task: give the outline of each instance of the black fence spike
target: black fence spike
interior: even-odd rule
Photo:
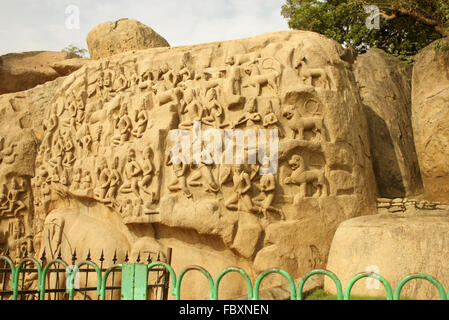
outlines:
[[[5,254],[5,256],[8,256],[8,258],[10,254],[10,250],[8,247]]]
[[[25,248],[24,257],[22,258],[28,258],[28,248]]]
[[[101,255],[99,261],[103,262],[104,260],[104,252],[102,248]]]
[[[46,254],[45,247],[40,258],[40,259],[43,263],[44,260],[46,260]]]
[[[91,254],[90,249],[89,247],[88,254],[86,260],[89,261],[91,261]]]
[[[136,261],[138,263],[140,263],[141,259],[141,254],[139,249],[138,255]]]
[[[128,251],[126,251],[125,260],[124,261],[125,263],[129,262],[128,253]]]
[[[77,257],[76,248],[75,248],[73,253],[72,256],[72,265],[75,265],[75,263],[77,259]]]
[[[61,248],[59,248],[59,250],[57,258],[58,259],[62,260]]]
[[[160,252],[158,252],[157,261],[160,262]]]
[[[151,254],[151,252],[149,252],[148,256],[147,261],[149,264],[152,263]]]
[[[116,250],[114,251],[113,262],[114,266],[115,265],[117,261],[117,257]]]

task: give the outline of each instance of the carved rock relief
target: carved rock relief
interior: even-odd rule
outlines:
[[[244,40],[124,54],[88,65],[66,78],[48,106],[35,164],[35,176],[31,181],[34,204],[34,219],[42,221],[51,212],[74,202],[101,205],[133,233],[138,226],[163,225],[218,237],[232,253],[250,263],[265,255],[264,248],[283,245],[264,241],[266,227],[290,221],[312,218],[305,237],[297,240],[305,248],[311,248],[323,256],[331,242],[330,231],[322,232],[314,229],[334,230],[343,217],[362,214],[369,206],[372,173],[358,137],[366,135],[363,123],[357,125],[359,102],[351,93],[351,85],[345,87],[343,94],[338,91],[350,66],[340,59],[338,45],[313,34],[294,32],[269,35]],[[169,155],[175,143],[170,139],[172,130],[181,129],[189,133],[192,149],[195,142],[192,138],[195,123],[201,123],[202,133],[213,128],[220,134],[213,136],[213,141],[223,145],[226,130],[277,130],[279,168],[275,173],[260,174],[266,167],[259,161],[248,163],[251,151],[258,143],[244,145],[244,164],[217,162],[215,151],[203,152],[209,140],[201,143],[201,162],[174,163]],[[12,207],[5,199],[6,210],[21,213],[21,203],[17,199]],[[9,161],[14,149],[12,144],[1,153],[3,161]],[[14,187],[12,183],[5,190],[15,190],[15,198],[20,199],[20,181]],[[295,274],[307,265],[294,266],[289,262],[287,266]],[[287,251],[298,259],[302,257],[290,244]],[[331,210],[333,202],[345,208],[338,212]],[[245,230],[251,230],[251,241],[245,241]],[[285,260],[280,256],[275,259],[283,267]],[[326,46],[327,52],[314,47]],[[350,207],[360,198],[361,204]],[[361,184],[369,185],[365,191]]]

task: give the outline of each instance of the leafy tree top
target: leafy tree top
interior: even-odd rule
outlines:
[[[405,59],[409,59],[430,43],[442,37],[449,36],[449,0],[393,0],[375,1],[353,0],[286,0],[281,13],[288,20],[289,28],[313,31],[318,32],[341,43],[354,48],[357,52],[362,53],[373,46]],[[376,5],[380,11],[380,28],[369,30],[366,25],[366,20],[370,13],[366,13],[366,5]]]

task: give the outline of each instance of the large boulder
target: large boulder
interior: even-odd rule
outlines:
[[[411,121],[411,82],[412,70],[411,66],[379,49],[371,49],[366,53],[358,56],[354,66],[354,73],[360,88],[360,94],[364,104],[369,126],[371,149],[375,174],[380,196],[393,198],[412,195],[422,192],[422,183],[414,143]]]
[[[345,288],[351,278],[357,274],[365,271],[378,273],[385,277],[394,290],[401,279],[409,274],[425,272],[440,281],[447,290],[449,286],[449,269],[444,267],[449,257],[449,239],[447,235],[449,231],[449,211],[435,209],[433,210],[414,210],[403,213],[393,213],[359,217],[343,222],[338,228],[333,240],[328,259],[327,269],[335,273]],[[400,297],[406,297],[420,299],[440,299],[438,290],[431,284],[424,280],[413,280],[404,286]],[[354,285],[352,294],[366,296],[385,296],[385,290],[382,285],[375,280],[369,279],[362,279]],[[328,277],[325,281],[325,289],[332,293],[336,293],[335,284]]]
[[[415,57],[415,62],[413,71],[412,110],[412,121],[416,148],[425,191],[426,199],[445,202],[449,201],[449,128],[448,124],[449,118],[449,108],[447,107],[449,99],[449,51],[435,48],[434,44],[431,44]],[[448,42],[443,40],[439,41]]]
[[[126,240],[134,253],[169,247],[173,248],[172,264],[178,274],[187,264],[203,265],[215,278],[226,266],[235,265],[247,270],[253,281],[259,272],[274,267],[285,269],[296,279],[312,268],[325,268],[332,238],[338,225],[346,219],[375,212],[376,184],[371,161],[368,125],[350,63],[341,45],[316,33],[301,31],[264,34],[253,38],[166,49],[157,48],[122,54],[90,63],[65,78],[53,82],[56,87],[41,92],[39,87],[21,94],[25,99],[14,98],[10,107],[8,98],[0,101],[0,107],[13,118],[22,118],[13,110],[30,111],[23,123],[35,137],[34,177],[19,199],[33,199],[30,212],[21,209],[15,216],[8,211],[0,221],[0,230],[8,230],[8,223],[30,218],[24,232],[37,248],[42,246],[42,225],[51,214],[79,216],[86,214],[113,226]],[[213,151],[215,162],[207,161],[210,148],[202,148],[203,163],[178,164],[169,156],[176,146],[173,136],[180,132],[190,137],[196,120],[201,121],[204,142],[208,141],[205,133],[213,134],[218,147],[226,135],[248,130],[261,142],[256,164],[248,164],[250,146],[257,146],[248,138],[242,142],[234,140],[243,154],[244,165],[234,165],[238,158],[231,158],[231,164],[220,162],[219,151]],[[183,298],[207,298],[208,284],[203,274],[190,272],[183,286]],[[245,293],[246,286],[237,273],[224,278],[220,298],[231,298]],[[281,276],[264,279],[263,288],[283,283]],[[5,131],[13,127],[20,133],[20,122],[2,123]],[[270,159],[273,172],[262,172],[270,168],[262,166],[263,155]],[[10,182],[13,172],[5,178],[6,191],[16,187]],[[183,145],[196,147],[197,138]],[[97,243],[86,243],[84,247],[98,247]],[[261,129],[269,130],[271,141]],[[64,223],[76,223],[68,216]],[[6,148],[15,141],[7,141]],[[98,242],[90,238],[85,242]],[[66,230],[74,230],[69,224]]]
[[[44,83],[69,74],[74,71],[80,68],[85,63],[72,64],[71,68],[63,68],[57,66],[67,65],[67,60],[80,58],[75,54],[67,52],[33,51],[35,52],[12,53],[0,56],[0,94],[16,92],[27,90]]]
[[[105,58],[117,54],[129,51],[152,48],[163,47],[169,47],[169,43],[161,36],[152,29],[138,21],[124,18],[114,22],[106,22],[99,25],[90,31],[87,37],[87,42],[90,55],[92,59],[96,59]]]

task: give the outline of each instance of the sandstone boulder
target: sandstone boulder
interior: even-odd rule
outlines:
[[[449,99],[449,52],[444,50],[437,50],[433,48],[433,44],[431,44],[415,57],[415,62],[413,71],[412,110],[412,121],[416,148],[426,196],[427,200],[432,200],[446,202],[449,200],[449,164],[448,160],[449,156],[449,128],[447,124],[449,117],[449,108],[447,108],[447,102]]]
[[[105,58],[117,54],[129,51],[161,47],[169,47],[168,42],[161,36],[152,29],[138,21],[124,18],[114,22],[106,22],[99,25],[90,31],[87,37],[87,42],[90,55],[92,59],[96,59]]]
[[[371,150],[379,195],[385,197],[396,197],[413,195],[422,191],[422,183],[414,143],[411,121],[411,83],[412,67],[379,49],[371,49],[366,53],[358,56],[354,66],[354,73],[360,88],[360,92],[367,116],[370,134]]]
[[[328,259],[327,269],[335,273],[345,288],[349,280],[358,273],[367,271],[378,273],[385,277],[394,290],[401,279],[409,274],[424,272],[439,280],[447,290],[449,286],[449,270],[444,267],[449,257],[449,240],[447,236],[449,229],[449,212],[442,210],[419,210],[414,213],[393,213],[359,217],[343,222],[338,228],[333,240]],[[420,299],[440,299],[438,291],[433,285],[424,280],[412,280],[403,287],[401,297],[406,297]],[[385,296],[385,291],[382,285],[375,280],[369,279],[362,279],[354,285],[352,294],[367,296]],[[329,279],[325,279],[325,290],[336,294],[335,284]]]
[[[52,68],[59,63],[63,65],[63,61],[79,57],[73,53],[63,52],[36,51],[34,52],[12,53],[0,56],[0,94],[16,92],[27,90],[44,83],[55,79],[62,76],[66,76],[80,67],[79,63],[69,68]]]

